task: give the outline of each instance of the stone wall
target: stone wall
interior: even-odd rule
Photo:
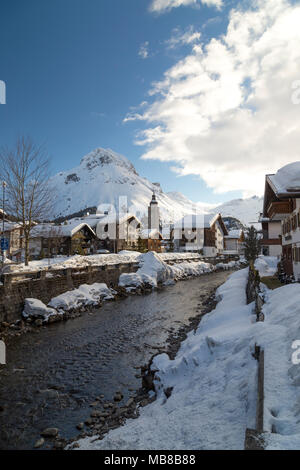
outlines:
[[[87,266],[79,268],[55,269],[30,272],[23,272],[11,273],[2,275],[1,280],[4,285],[0,285],[0,323],[3,322],[11,323],[19,319],[22,314],[25,298],[36,298],[47,304],[52,298],[70,290],[77,288],[83,284],[106,283],[108,287],[117,287],[120,275],[124,273],[136,272],[139,266],[139,262],[127,262],[129,263],[103,265],[97,266]],[[190,258],[172,258],[164,260],[172,264],[187,261],[202,261],[215,264],[225,259],[216,259],[195,258],[192,254]],[[237,258],[235,257],[227,257],[226,262]]]
[[[24,302],[25,298],[37,298],[46,304],[54,297],[74,288],[78,288],[81,284],[105,283],[110,287],[116,287],[118,284],[119,276],[124,272],[136,272],[138,268],[138,263],[125,263],[121,264],[87,267],[79,269],[68,269],[52,271],[41,271],[37,273],[19,275],[13,274],[5,274],[3,277],[4,285],[0,286],[0,322],[6,322],[10,323],[19,319],[23,310]]]

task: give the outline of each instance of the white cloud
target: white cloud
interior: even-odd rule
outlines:
[[[173,8],[176,8],[182,6],[191,6],[189,5],[197,6],[201,3],[210,7],[211,6],[215,7],[219,10],[223,5],[223,0],[167,0],[152,0],[150,7],[150,11],[162,13],[162,12],[169,11]]]
[[[149,43],[150,42],[146,41],[140,47],[138,54],[142,59],[147,59],[149,56]]]
[[[141,112],[126,118],[144,120],[149,127],[140,133],[136,143],[148,147],[142,158],[175,162],[173,169],[181,175],[193,174],[201,176],[207,184],[217,192],[242,189],[246,195],[262,192],[265,173],[275,171],[286,163],[300,159],[300,134],[299,129],[300,107],[292,103],[293,83],[300,78],[300,5],[291,3],[287,0],[256,0],[248,10],[234,9],[230,14],[228,29],[224,36],[212,39],[206,46],[195,44],[190,54],[166,71],[162,80],[154,84],[150,94],[153,100]]]
[[[200,32],[195,30],[196,29],[192,26],[191,26],[184,31],[183,32],[180,28],[176,28],[172,31],[172,35],[171,38],[166,41],[166,44],[169,49],[173,49],[181,45],[189,45],[194,44],[194,43],[199,41],[201,37],[201,33]]]

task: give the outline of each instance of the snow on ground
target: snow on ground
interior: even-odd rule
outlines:
[[[136,273],[122,273],[119,279],[119,285],[128,289],[129,291],[145,285],[153,288],[157,287],[157,283],[163,283],[184,278],[190,276],[197,276],[205,272],[211,272],[216,269],[213,265],[199,261],[191,262],[184,261],[171,266],[166,263],[160,254],[153,252],[149,252],[141,256],[140,260],[141,266]],[[182,257],[183,261],[186,258]]]
[[[81,255],[65,256],[58,256],[50,259],[46,258],[41,260],[31,261],[27,267],[24,263],[18,264],[13,264],[6,267],[6,272],[21,272],[62,269],[71,268],[79,268],[90,265],[92,266],[116,264],[141,261],[140,260],[142,256],[141,252],[124,250],[116,254],[102,254],[82,256]],[[163,253],[159,255],[165,260],[170,260],[179,259],[181,260],[194,258],[200,260],[201,258],[199,254],[189,253]]]
[[[224,262],[218,263],[215,265],[216,269],[221,269],[228,270],[233,268],[238,267],[241,265],[242,261],[241,260],[239,261],[231,261],[227,263],[222,263]]]
[[[268,256],[260,255],[256,260],[255,265],[255,269],[259,271],[260,277],[263,277],[272,276],[276,273],[277,269],[277,266],[279,261],[277,257],[273,256]]]
[[[49,302],[48,306],[54,308],[58,310],[69,311],[74,309],[78,309],[83,307],[96,306],[103,300],[113,300],[116,293],[115,291],[107,287],[106,283],[95,283],[91,285],[83,284],[79,288],[62,294],[54,298]]]
[[[257,363],[252,356],[255,343],[265,350],[264,436],[267,449],[300,449],[300,287],[298,283],[287,285],[274,290],[265,289],[264,322],[256,322],[252,304],[246,305],[245,288],[249,269],[243,269],[232,274],[227,281],[216,291],[219,302],[215,310],[204,316],[196,332],[191,332],[183,343],[175,359],[171,361],[165,353],[155,357],[152,368],[157,371],[155,385],[158,399],[140,410],[140,418],[126,421],[125,426],[111,431],[100,441],[92,442],[94,438],[87,438],[79,441],[80,449],[130,450],[137,449],[155,450],[234,449],[243,449],[246,427],[255,428],[257,381]],[[167,400],[163,391],[173,386],[172,396]]]
[[[227,282],[217,290],[217,294],[220,300],[215,310],[203,318],[196,333],[191,332],[181,346],[175,360],[170,360],[166,354],[159,355],[154,359],[153,368],[158,370],[156,384],[157,400],[149,405],[140,409],[141,414],[138,419],[128,420],[125,426],[112,431],[101,441],[90,442],[94,439],[88,438],[79,441],[80,449],[153,449],[157,450],[170,449],[184,450],[203,449],[243,449],[246,426],[254,427],[257,363],[250,353],[250,346],[254,347],[254,337],[249,333],[252,323],[252,305],[246,305],[245,285],[247,281],[248,269],[243,269],[231,275]],[[171,397],[167,400],[163,390],[169,387],[174,387]]]
[[[85,284],[76,289],[69,291],[51,299],[47,307],[44,303],[37,299],[31,299],[29,298],[25,299],[25,305],[23,315],[25,319],[29,317],[33,319],[42,319],[44,323],[47,323],[52,316],[58,319],[65,313],[75,310],[79,310],[83,308],[96,307],[100,305],[101,301],[109,300],[113,300],[116,293],[113,289],[108,288],[105,283],[95,283],[91,285]]]
[[[119,254],[103,254],[83,256],[79,255],[74,255],[69,257],[65,256],[59,256],[49,259],[46,258],[41,260],[31,261],[28,267],[23,263],[6,268],[13,272],[26,272],[30,271],[49,270],[71,268],[78,268],[90,265],[96,265],[117,264],[137,261],[141,253],[133,251],[126,251]]]
[[[300,449],[300,364],[293,364],[293,353],[296,359],[300,358],[299,344],[296,349],[292,348],[294,341],[300,340],[300,284],[296,283],[283,286],[274,290],[267,290],[265,296],[267,301],[263,309],[266,322],[258,324],[257,333],[257,343],[264,347],[265,353],[265,398],[264,429],[273,433],[266,436],[267,449]]]
[[[141,254],[137,252],[122,252],[120,256],[125,257],[135,256],[135,259],[139,261],[141,266],[136,273],[122,273],[119,279],[119,286],[126,287],[129,292],[134,291],[137,287],[146,286],[153,288],[157,287],[157,283],[160,282],[167,284],[173,283],[177,280],[192,276],[198,276],[204,273],[211,272],[217,268],[209,264],[198,261],[189,262],[185,260],[189,257],[185,254],[178,258],[183,262],[170,266],[164,261],[162,256],[154,252],[149,252],[145,254]],[[23,314],[24,318],[42,318],[46,323],[51,316],[61,314],[75,310],[93,306],[98,306],[102,300],[112,300],[117,293],[112,289],[108,288],[106,284],[102,283],[96,283],[91,285],[83,284],[79,288],[64,293],[52,299],[47,306],[37,299],[25,299],[25,308]],[[239,263],[233,262],[230,267],[236,266]],[[224,269],[228,267],[224,264]]]
[[[48,307],[41,301],[37,299],[33,298],[28,298],[24,300],[26,301],[25,302],[23,314],[23,318],[41,319],[45,322],[49,321],[49,318],[58,315],[58,312],[52,308]]]

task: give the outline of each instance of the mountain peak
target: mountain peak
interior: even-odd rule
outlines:
[[[99,147],[94,150],[85,156],[81,159],[80,166],[86,168],[90,171],[97,167],[102,167],[106,166],[111,165],[117,166],[125,168],[136,175],[138,175],[132,163],[125,157],[115,152],[110,149],[106,149]]]

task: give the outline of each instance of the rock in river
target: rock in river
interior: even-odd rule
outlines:
[[[41,432],[41,436],[48,438],[53,438],[57,436],[59,431],[58,428],[48,428]]]

